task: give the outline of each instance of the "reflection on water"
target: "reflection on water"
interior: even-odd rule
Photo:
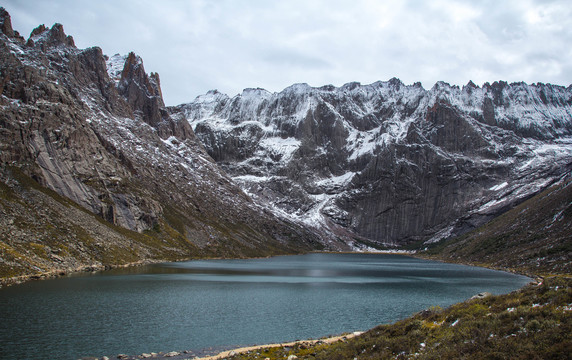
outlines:
[[[349,331],[368,329],[378,324],[394,321],[433,305],[446,306],[465,299],[479,292],[505,293],[521,287],[529,280],[525,277],[479,268],[421,260],[398,255],[334,254],[307,254],[309,255],[242,260],[205,260],[163,264],[134,268],[112,270],[94,275],[78,276],[29,283],[0,290],[0,358],[31,358],[74,359],[84,356],[98,356],[122,353],[138,354],[142,353],[273,342],[319,337]]]

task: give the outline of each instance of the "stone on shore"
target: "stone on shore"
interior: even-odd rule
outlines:
[[[478,294],[477,294],[470,298],[472,299],[469,300],[478,299],[482,299],[493,295],[489,292],[483,292]]]

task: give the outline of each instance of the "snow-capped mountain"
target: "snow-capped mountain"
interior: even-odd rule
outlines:
[[[247,89],[233,98],[213,90],[189,103],[172,108],[170,112],[187,119],[211,156],[246,193],[281,216],[317,229],[326,241],[337,238],[356,248],[381,245],[401,245],[416,241],[434,241],[464,232],[483,223],[562,178],[572,170],[572,89],[553,85],[497,82],[479,87],[471,82],[461,88],[440,82],[427,91],[418,83],[407,86],[397,79],[365,85],[350,83],[340,87],[328,86],[314,88],[304,84],[293,85],[278,93],[271,93],[262,89]]]

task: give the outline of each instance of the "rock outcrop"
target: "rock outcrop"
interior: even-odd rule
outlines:
[[[338,88],[331,86],[313,88],[305,84],[293,85],[276,94],[260,89],[248,89],[232,98],[213,90],[189,103],[170,109],[171,113],[186,117],[212,157],[247,193],[285,218],[300,222],[323,232],[325,238],[335,236],[359,248],[370,246],[393,246],[422,241],[432,241],[463,233],[487,221],[560,179],[572,169],[572,89],[552,85],[496,82],[479,87],[471,82],[461,88],[440,82],[427,91],[418,83],[407,87],[398,79],[367,85],[350,83]]]
[[[146,74],[141,58],[132,53],[125,57],[106,58],[100,48],[77,49],[71,37],[66,35],[61,25],[36,27],[27,41],[12,30],[9,15],[3,8],[0,12],[0,107],[0,158],[3,194],[0,203],[0,211],[6,224],[0,239],[0,271],[14,275],[52,270],[44,260],[52,254],[34,249],[59,247],[58,255],[66,264],[52,264],[56,268],[116,264],[148,258],[180,258],[196,256],[259,256],[314,248],[315,236],[298,225],[280,219],[256,204],[222,172],[200,144],[186,119],[170,115],[164,107],[158,74]],[[87,214],[65,220],[66,211],[59,208],[72,206],[69,199]],[[51,204],[59,209],[46,209],[47,219],[37,219],[32,214],[45,213],[36,206],[40,203]],[[132,248],[134,256],[110,256],[117,247]],[[100,219],[112,236],[102,236]],[[51,236],[64,232],[59,245]],[[106,237],[113,238],[114,246],[106,247]],[[89,256],[78,256],[82,247]],[[48,231],[54,225],[58,230]]]

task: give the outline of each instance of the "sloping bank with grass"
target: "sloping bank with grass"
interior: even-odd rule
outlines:
[[[542,283],[533,283],[518,291],[509,294],[468,300],[445,309],[433,308],[421,312],[409,318],[392,324],[379,326],[351,339],[342,339],[332,344],[323,343],[295,345],[291,347],[280,346],[255,350],[230,357],[232,359],[281,359],[295,356],[300,359],[411,359],[415,358],[424,359],[566,359],[572,352],[572,318],[572,278],[561,276],[543,279]]]

